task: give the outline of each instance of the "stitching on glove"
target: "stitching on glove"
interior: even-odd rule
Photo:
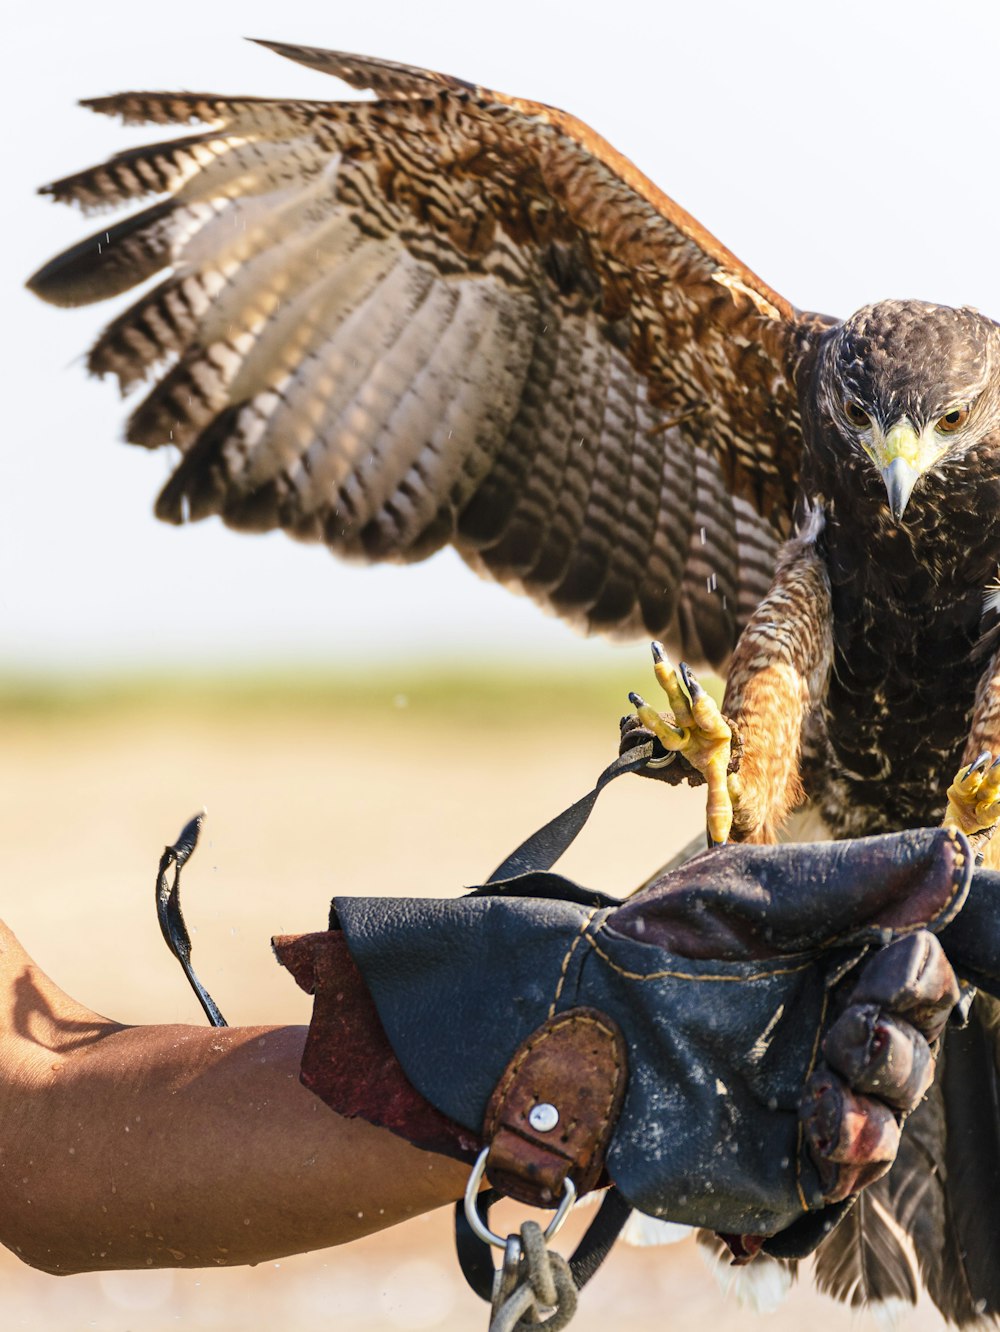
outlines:
[[[637,980],[672,978],[697,981],[730,982],[743,982],[790,974],[804,970],[816,960],[817,954],[838,945],[842,940],[849,939],[857,931],[841,930],[809,948],[807,961],[783,968],[777,968],[741,975],[715,974],[695,974],[677,970],[666,970],[645,974],[629,971],[618,964],[598,945],[594,934],[588,936],[587,941],[603,960],[617,972],[627,978]],[[966,857],[962,849],[960,838],[953,829],[947,829],[946,833],[954,851],[952,885],[944,903],[934,914],[931,921],[917,921],[905,927],[893,928],[891,934],[893,938],[900,938],[931,928],[932,924],[947,916],[963,885]],[[606,927],[606,922],[602,919],[595,934]],[[801,952],[790,956],[807,956]]]
[[[796,1175],[796,1189],[801,1206],[805,1212],[812,1210],[806,1198],[802,1183],[802,1166],[804,1151],[804,1124],[799,1118],[797,1128],[797,1145],[795,1171]],[[829,1003],[830,993],[829,989],[824,989],[819,1018],[805,1080],[807,1082],[814,1072],[819,1054],[823,1028]],[[826,1203],[820,1203],[818,1207],[824,1207]]]
[[[606,1121],[614,1102],[622,1070],[616,1030],[597,1017],[583,1012],[570,1010],[563,1019],[555,1022],[540,1034],[536,1040],[529,1037],[523,1044],[490,1099],[495,1105],[494,1116],[498,1114],[505,1101],[510,1086],[524,1061],[532,1051],[562,1028],[586,1023],[594,1026],[610,1039],[616,1078],[600,1118]],[[484,1126],[485,1136],[492,1137],[496,1130],[496,1122]]]
[[[905,937],[923,930],[931,930],[931,925],[945,917],[951,908],[963,885],[963,871],[967,861],[955,829],[947,828],[945,832],[954,849],[953,880],[951,889],[945,902],[935,913],[930,921],[915,922],[905,927],[895,928],[890,931],[893,938]],[[843,931],[829,937],[816,946],[821,950],[833,947],[841,940],[850,936],[852,931]]]
[[[615,971],[626,978],[640,981],[673,978],[695,981],[739,983],[768,979],[775,976],[788,975],[807,970],[815,961],[815,954],[811,953],[808,959],[795,965],[782,968],[774,967],[754,973],[727,974],[691,973],[673,969],[667,969],[645,974],[631,971],[618,964],[600,947],[593,935],[587,935],[587,942],[598,955]]]
[[[573,954],[597,912],[598,908],[593,908],[586,915],[577,934],[574,938],[563,960],[555,993],[547,1014],[547,1019],[553,1017],[564,986],[570,962]]]

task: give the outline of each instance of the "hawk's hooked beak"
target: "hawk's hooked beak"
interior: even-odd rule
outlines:
[[[910,423],[904,420],[893,425],[886,436],[876,458],[886,489],[890,512],[894,521],[898,524],[902,518],[914,486],[922,473],[920,439]]]
[[[921,473],[904,458],[899,455],[880,471],[886,488],[890,511],[894,521],[898,524],[901,520],[913,488]]]

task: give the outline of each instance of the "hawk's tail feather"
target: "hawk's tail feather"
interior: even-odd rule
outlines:
[[[950,1308],[937,1301],[945,1316],[959,1323],[989,1316],[1000,1317],[1000,1001],[980,991],[972,1006],[967,1027],[948,1033],[944,1053],[944,1068],[941,1083],[947,1122],[945,1196],[961,1269],[961,1288],[968,1292],[967,1303]]]
[[[751,1263],[741,1266],[733,1266],[731,1250],[715,1232],[703,1229],[695,1232],[699,1255],[714,1276],[724,1296],[733,1298],[741,1307],[756,1314],[769,1314],[781,1305],[798,1276],[798,1261],[775,1258],[760,1252]]]
[[[947,1321],[963,1327],[1000,1313],[1000,1112],[998,1068],[1000,1049],[1000,1004],[981,994],[974,1003],[967,1030],[948,1032],[937,1079],[928,1096],[906,1122],[897,1159],[888,1175],[862,1194],[856,1206],[816,1253],[816,1283],[821,1290],[857,1306],[902,1299],[914,1304],[921,1284]]]
[[[915,1305],[920,1290],[917,1262],[906,1236],[893,1218],[888,1200],[887,1180],[883,1178],[860,1195],[856,1204],[816,1252],[814,1273],[816,1288],[857,1308],[899,1300]]]
[[[885,1182],[891,1214],[910,1238],[922,1281],[934,1303],[946,1318],[959,1325],[974,1321],[978,1317],[947,1192],[945,1167],[946,1143],[946,1111],[940,1075],[924,1101],[909,1118],[902,1135],[897,1159]]]

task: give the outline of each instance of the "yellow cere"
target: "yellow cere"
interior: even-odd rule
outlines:
[[[866,450],[881,469],[886,468],[899,457],[920,474],[932,465],[941,453],[942,441],[935,438],[933,428],[918,434],[908,419],[903,418],[892,426],[883,438],[874,437]]]

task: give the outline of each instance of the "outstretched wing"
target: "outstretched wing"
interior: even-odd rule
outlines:
[[[89,354],[91,372],[116,374],[123,389],[156,379],[127,424],[131,443],[179,448],[181,460],[157,502],[157,515],[173,523],[218,514],[231,526],[251,530],[277,528],[365,560],[417,560],[451,541],[468,563],[589,629],[664,637],[690,657],[721,666],[769,581],[779,535],[788,527],[801,442],[794,378],[822,321],[800,316],[585,125],[561,112],[405,66],[300,47],[273,46],[278,52],[377,93],[377,101],[329,103],[191,94],[126,93],[86,103],[131,122],[198,123],[197,133],[138,149],[45,187],[54,198],[96,209],[158,194],[152,205],[82,242],[38,270],[29,284],[44,299],[67,306],[111,297],[167,271],[106,328]]]

